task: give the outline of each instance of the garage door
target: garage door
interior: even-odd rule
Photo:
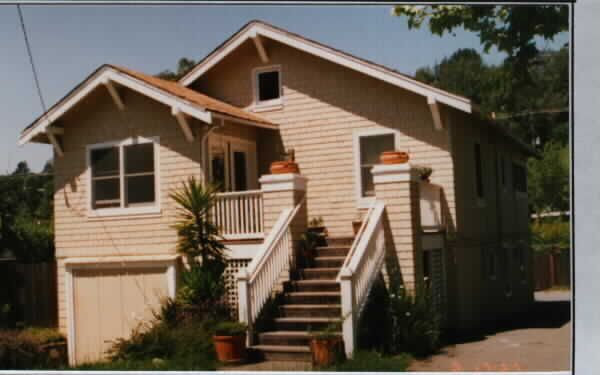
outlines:
[[[129,336],[132,330],[149,321],[153,318],[152,311],[156,311],[162,299],[168,295],[168,288],[166,267],[106,269],[73,269],[73,304],[75,344],[73,350],[74,362],[81,363],[100,360],[115,339]]]

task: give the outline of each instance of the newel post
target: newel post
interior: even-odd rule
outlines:
[[[356,343],[356,302],[353,284],[353,274],[349,268],[345,268],[341,271],[340,278],[341,297],[342,307],[341,305],[342,313],[342,335],[343,333],[344,346],[347,358],[352,358]]]
[[[246,268],[242,268],[237,275],[238,300],[239,308],[239,321],[247,325],[248,327],[247,338],[247,342],[248,346],[252,345],[253,337],[252,321],[251,312],[251,302],[248,284],[249,280],[249,276]]]

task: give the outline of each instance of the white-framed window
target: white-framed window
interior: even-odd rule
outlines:
[[[368,208],[375,197],[372,170],[373,166],[380,163],[379,159],[382,152],[387,151],[393,151],[399,149],[399,131],[392,129],[374,129],[358,131],[354,133],[354,152],[355,174],[356,196],[359,208]]]
[[[102,216],[153,213],[159,212],[158,165],[158,137],[149,138],[133,137],[124,140],[91,145],[87,146],[88,185],[89,211],[90,216]]]
[[[283,105],[282,96],[283,96],[282,83],[281,66],[277,65],[265,67],[257,68],[253,70],[254,102],[254,110],[269,110],[278,108]]]

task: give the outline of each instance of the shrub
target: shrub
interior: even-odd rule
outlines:
[[[399,372],[406,371],[410,363],[411,359],[410,355],[403,353],[399,355],[387,357],[380,354],[374,351],[358,351],[354,353],[353,358],[336,364],[334,366],[323,369],[317,369],[321,371],[358,372],[368,371],[369,372]]]
[[[246,334],[247,328],[245,324],[237,322],[225,321],[217,324],[214,328],[214,334],[218,336],[240,336]]]
[[[177,301],[182,305],[183,311],[189,318],[200,319],[208,318],[213,319],[221,319],[228,318],[230,313],[229,307],[225,298],[227,290],[224,278],[222,276],[226,265],[217,261],[208,260],[206,264],[202,265],[195,263],[191,264],[190,269],[182,272],[181,277],[181,286],[177,295]]]
[[[406,289],[401,286],[390,292],[389,309],[389,314],[391,321],[391,333],[390,348],[393,353],[409,352],[418,356],[422,356],[430,354],[434,352],[438,349],[440,337],[440,318],[433,304],[430,293],[423,287],[419,286],[414,294],[409,293]]]
[[[564,221],[559,218],[554,218],[550,219],[546,219],[542,221],[538,221],[531,224],[531,241],[534,249],[538,252],[543,252],[555,250],[561,250],[570,248],[570,225],[569,221]]]
[[[46,344],[64,340],[63,336],[58,333],[55,329],[45,328],[30,328],[23,331],[15,330],[6,330],[0,331],[0,369],[43,369],[56,362],[43,347]]]

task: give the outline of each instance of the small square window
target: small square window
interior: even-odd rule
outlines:
[[[263,102],[281,98],[280,97],[280,75],[278,70],[273,71],[259,72],[257,75],[257,84],[258,102]]]

